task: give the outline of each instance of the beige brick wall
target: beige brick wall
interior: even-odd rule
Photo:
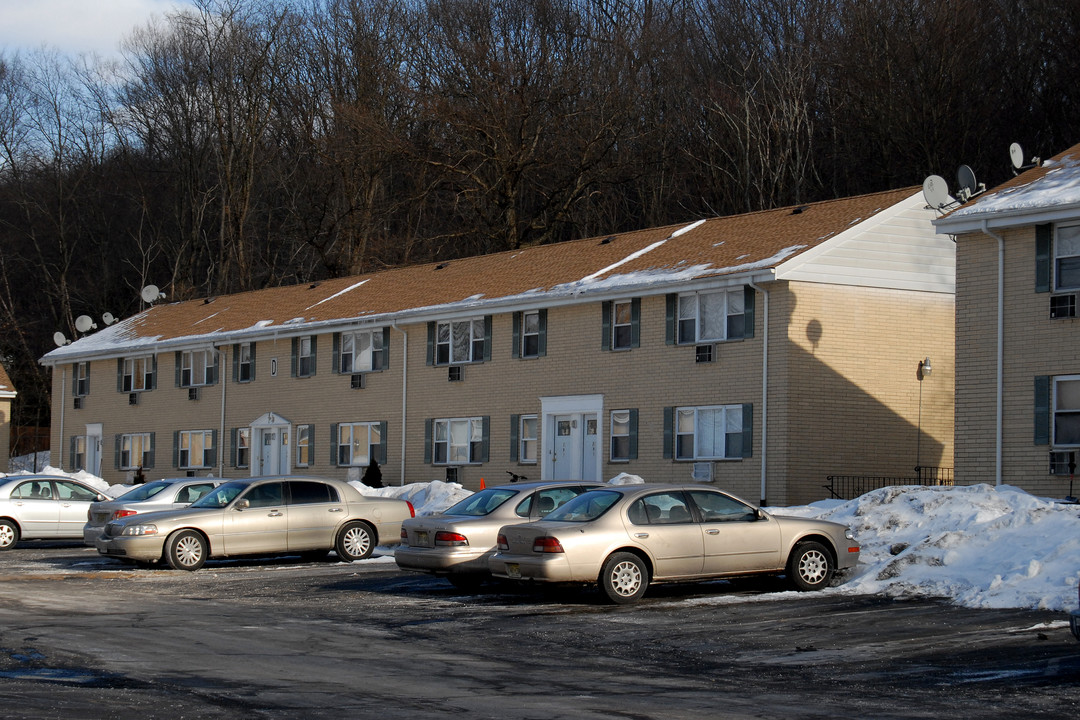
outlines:
[[[0,472],[8,472],[10,456],[11,420],[11,401],[7,398],[0,398]]]
[[[1063,497],[1069,490],[1069,478],[1049,475],[1048,453],[1051,447],[1034,445],[1034,377],[1080,374],[1080,319],[1049,319],[1049,293],[1035,293],[1035,231],[1033,226],[1004,232],[1004,336],[1002,483],[1018,486],[1037,494]],[[977,232],[957,238],[957,329],[958,359],[957,404],[957,480],[966,484],[995,482],[996,396],[996,344],[998,241]]]

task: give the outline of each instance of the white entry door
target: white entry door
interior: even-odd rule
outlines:
[[[288,455],[289,441],[289,429],[284,428],[264,428],[257,430],[257,440],[259,451],[259,457],[258,467],[252,467],[253,471],[259,475],[284,475],[289,473],[289,459]]]
[[[553,416],[553,434],[552,479],[557,479],[594,481],[597,477],[598,469],[597,455],[599,451],[597,414],[589,413],[573,413]]]
[[[85,467],[86,471],[93,475],[100,477],[101,473],[102,424],[96,423],[86,425],[86,450]]]

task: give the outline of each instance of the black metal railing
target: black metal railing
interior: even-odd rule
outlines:
[[[877,476],[831,475],[827,477],[828,484],[822,487],[828,490],[832,498],[848,500],[853,499],[868,492],[889,486],[898,485],[953,486],[954,482],[953,469],[940,467],[916,467],[916,476]]]

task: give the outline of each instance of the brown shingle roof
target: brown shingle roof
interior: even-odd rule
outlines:
[[[917,187],[892,191],[670,226],[383,271],[370,274],[184,302],[162,304],[45,356],[52,360],[117,349],[144,340],[164,340],[241,331],[288,332],[298,324],[320,324],[376,316],[414,314],[444,306],[518,298],[524,294],[543,294],[546,299],[597,289],[664,287],[689,279],[766,270],[913,195]]]

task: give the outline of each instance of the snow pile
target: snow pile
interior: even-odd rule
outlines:
[[[35,473],[30,470],[21,470],[5,475],[0,474],[0,477],[17,477],[21,475],[46,475],[64,477],[69,477],[80,481],[108,495],[113,496],[109,484],[100,478],[85,471],[80,471],[72,473],[48,465],[46,465]]]
[[[981,485],[963,487],[893,486],[874,491],[851,501],[827,501],[797,508],[774,508],[775,513],[833,520],[852,528],[861,547],[860,562],[834,591],[849,594],[880,594],[891,597],[922,596],[949,598],[958,605],[974,608],[1027,608],[1059,611],[1075,607],[1080,566],[1080,506],[1037,498],[1016,487]]]
[[[437,480],[426,483],[413,483],[402,486],[395,486],[380,488],[372,488],[357,481],[349,481],[365,496],[378,496],[402,499],[411,502],[417,516],[438,514],[473,493],[457,483],[449,483]]]

